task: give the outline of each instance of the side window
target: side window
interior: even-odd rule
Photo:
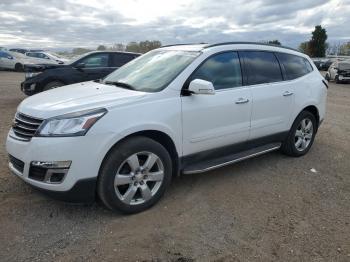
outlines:
[[[309,63],[305,58],[294,55],[282,53],[277,53],[278,58],[281,63],[283,64],[286,74],[286,75],[287,80],[292,80],[298,78],[307,74],[312,71],[312,67]]]
[[[28,52],[27,54],[26,52],[26,56],[33,57],[35,57],[35,54],[33,53]]]
[[[251,85],[276,82],[283,80],[281,70],[278,62],[274,54],[270,52],[262,51],[246,51],[242,53],[244,57],[246,66],[248,67],[248,84]]]
[[[116,53],[114,54],[113,55],[112,66],[115,67],[120,67],[132,60],[133,60],[134,56],[130,54]]]
[[[227,52],[215,55],[206,60],[194,73],[189,80],[200,79],[212,82],[216,90],[242,86],[242,80],[240,64],[238,54],[235,52]]]
[[[310,63],[307,59],[303,58],[305,65],[306,63],[306,68],[308,72],[309,73],[313,71],[313,68]]]
[[[43,53],[38,53],[36,54],[38,58],[45,59],[49,59],[49,57]]]
[[[105,53],[97,53],[99,54],[94,54],[84,58],[79,61],[78,63],[84,63],[86,68],[104,67],[108,67],[108,63],[109,55]]]

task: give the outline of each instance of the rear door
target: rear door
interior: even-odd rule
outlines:
[[[252,107],[251,123],[250,140],[258,138],[267,137],[272,135],[276,135],[287,130],[290,117],[291,117],[294,103],[294,89],[292,84],[283,81],[282,71],[278,61],[274,53],[266,51],[242,51],[240,54],[244,61],[247,85],[251,88],[253,102]]]
[[[200,79],[212,82],[216,92],[214,95],[198,95],[182,96],[183,141],[183,155],[189,155],[207,150],[214,149],[235,144],[246,141],[249,136],[250,120],[252,101],[250,88],[242,85],[242,79],[240,61],[237,52],[230,51],[213,55],[200,65],[188,80],[187,83],[195,79]]]
[[[111,66],[111,72],[122,66],[135,58],[135,55],[126,53],[112,53]]]

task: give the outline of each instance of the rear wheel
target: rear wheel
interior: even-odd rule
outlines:
[[[298,157],[304,155],[308,152],[312,145],[314,140],[317,129],[315,116],[309,111],[302,111],[299,115],[295,120],[290,130],[287,138],[284,142],[281,148],[283,153],[291,156]]]
[[[126,213],[133,213],[140,212],[154,205],[162,196],[170,183],[172,175],[172,162],[168,151],[159,143],[147,137],[134,137],[122,142],[119,146],[114,147],[105,160],[101,168],[98,181],[98,195],[102,201],[108,208]]]
[[[22,64],[18,63],[16,64],[15,65],[15,71],[18,72],[23,72],[24,69]]]
[[[43,91],[47,91],[52,89],[65,85],[62,82],[58,81],[53,81],[51,82],[50,82],[44,86]]]

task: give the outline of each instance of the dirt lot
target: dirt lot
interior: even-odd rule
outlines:
[[[5,139],[17,106],[25,96],[19,90],[19,84],[23,77],[21,73],[0,72],[0,261],[185,261],[350,261],[350,85],[330,85],[327,116],[308,155],[301,158],[291,158],[275,152],[209,173],[184,176],[174,179],[171,188],[160,203],[146,212],[130,216],[112,213],[99,204],[85,205],[72,205],[52,200],[36,192],[8,171]],[[313,167],[317,172],[310,172]]]

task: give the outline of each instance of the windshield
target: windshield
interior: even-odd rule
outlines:
[[[51,52],[49,53],[47,53],[47,54],[52,56],[53,58],[58,59],[62,59],[63,57],[55,53]]]
[[[201,52],[185,51],[154,50],[126,64],[106,77],[103,81],[105,83],[111,83],[115,82],[118,87],[118,82],[128,86],[132,89],[139,91],[150,92],[156,92],[162,90],[196,58]]]

